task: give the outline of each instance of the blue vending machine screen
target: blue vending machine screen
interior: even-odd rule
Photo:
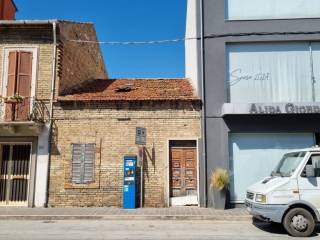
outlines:
[[[136,206],[136,173],[137,157],[135,156],[125,156],[124,159],[124,171],[123,192],[123,208],[128,209],[134,209]]]

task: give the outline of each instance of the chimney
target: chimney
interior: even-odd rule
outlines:
[[[17,8],[14,2],[14,0],[0,0],[0,20],[14,20],[16,19],[15,15],[18,9]]]

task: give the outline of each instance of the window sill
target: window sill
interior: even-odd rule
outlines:
[[[64,185],[64,189],[98,189],[100,188],[99,183],[95,182],[93,183],[86,184],[82,184],[66,183]]]

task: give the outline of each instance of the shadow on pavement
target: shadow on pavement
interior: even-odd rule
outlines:
[[[253,219],[253,222],[252,222],[254,226],[263,231],[274,234],[279,234],[288,235],[284,228],[283,228],[282,224],[278,223],[269,223],[257,220],[258,219]],[[312,236],[318,236],[318,233],[320,233],[320,225],[317,225],[316,227],[315,234]]]

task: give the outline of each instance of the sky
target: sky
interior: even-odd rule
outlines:
[[[99,41],[136,41],[155,40],[183,38],[185,33],[186,11],[186,0],[74,0],[14,0],[18,8],[17,19],[19,20],[34,19],[38,20],[49,19],[59,19],[76,21],[91,22],[95,24],[97,34]],[[184,77],[184,42],[156,45],[131,45],[127,46],[115,45],[101,45],[105,62],[110,78],[165,78]]]

